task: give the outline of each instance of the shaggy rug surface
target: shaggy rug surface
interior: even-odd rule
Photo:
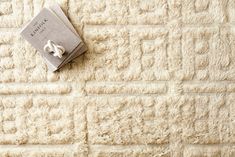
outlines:
[[[33,47],[20,37],[19,32],[23,26],[37,14],[43,7],[55,3],[51,0],[0,0],[0,157],[32,157],[36,156],[59,157],[110,157],[136,157],[235,157],[235,1],[231,0],[71,0],[57,0],[62,7],[90,50],[55,73],[50,72],[42,59]]]

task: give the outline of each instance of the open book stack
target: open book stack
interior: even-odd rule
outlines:
[[[24,38],[34,47],[38,50],[41,55],[45,60],[49,70],[54,71],[58,70],[60,68],[64,65],[80,55],[85,52],[87,48],[74,28],[58,4],[55,5],[48,8],[43,8],[40,13],[29,22],[23,29],[20,34]]]

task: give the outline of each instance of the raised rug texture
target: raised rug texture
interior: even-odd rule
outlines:
[[[0,157],[164,157],[235,157],[235,0],[57,0],[89,48],[88,52],[67,65],[58,72],[54,73],[48,71],[44,62],[35,49],[19,36],[19,30],[44,7],[56,2],[51,0],[0,0]]]

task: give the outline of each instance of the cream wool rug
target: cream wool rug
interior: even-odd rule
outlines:
[[[235,157],[235,1],[231,0],[62,0],[58,1],[88,46],[89,51],[56,73],[52,73],[48,71],[44,62],[35,49],[19,36],[19,30],[44,7],[55,2],[50,0],[0,0],[0,157],[119,157]]]

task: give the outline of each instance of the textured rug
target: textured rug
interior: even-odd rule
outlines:
[[[49,72],[44,62],[32,46],[19,36],[19,30],[43,8],[55,2],[50,0],[0,0],[0,157],[63,157],[110,157],[136,157],[235,157],[235,1],[231,0],[71,0],[62,0],[56,1],[61,5],[71,21],[88,46],[89,51],[55,73]]]

